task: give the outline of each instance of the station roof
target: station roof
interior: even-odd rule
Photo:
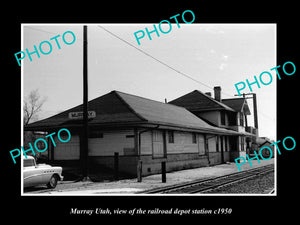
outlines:
[[[249,115],[251,114],[250,111],[248,104],[245,98],[231,98],[229,99],[223,99],[222,102],[227,105],[233,109],[238,112],[243,112],[247,115]]]
[[[198,90],[195,90],[191,92],[180,97],[169,102],[169,104],[171,104],[183,107],[187,109],[192,112],[209,111],[216,110],[220,110],[235,111],[235,110],[223,103],[216,100],[210,96]]]
[[[96,111],[96,117],[89,119],[89,126],[113,127],[136,126],[147,126],[151,125],[160,126],[165,129],[176,129],[197,132],[211,133],[229,135],[246,135],[241,133],[223,128],[214,127],[210,125],[190,112],[185,108],[152,100],[118,91],[114,91],[94,99],[88,102],[88,111]],[[82,119],[76,120],[69,118],[69,113],[83,111],[83,106],[82,104],[50,117],[30,124],[26,125],[24,130],[43,131],[59,128],[78,127],[82,126]]]

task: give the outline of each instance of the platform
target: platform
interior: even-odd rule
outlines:
[[[204,167],[171,172],[167,173],[167,182],[162,184],[161,174],[157,174],[143,177],[142,182],[137,182],[137,178],[131,179],[126,179],[117,181],[97,182],[93,182],[89,181],[85,182],[62,182],[53,190],[44,190],[40,192],[36,193],[37,192],[24,193],[24,195],[30,194],[55,195],[136,195],[137,192],[139,192],[155,188],[162,187],[179,183],[186,182],[198,179],[220,176],[232,173],[239,172],[237,167],[235,163],[227,163],[208,167]],[[252,168],[248,162],[241,166],[242,171],[254,168],[271,164],[274,164],[274,159],[263,161],[265,160],[261,160],[259,164],[257,160],[251,161],[253,165]],[[276,168],[275,171],[276,174]]]

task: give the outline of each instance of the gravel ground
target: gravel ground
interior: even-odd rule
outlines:
[[[265,194],[271,191],[274,187],[274,172],[270,172],[270,173],[262,175],[258,175],[260,176],[241,182],[238,182],[212,191],[206,193],[224,193],[228,194],[233,193],[237,193],[258,194]]]
[[[160,187],[177,184],[182,182],[186,182],[198,179],[220,176],[236,172],[239,172],[235,163],[228,163],[209,167],[203,167],[194,169],[190,169],[178,171],[167,173],[167,182],[162,184],[161,179],[161,174],[157,174],[143,177],[142,182],[137,182],[137,178],[130,179],[126,179],[117,181],[105,180],[101,182],[86,181],[84,182],[61,181],[55,189],[46,189],[46,186],[39,186],[24,190],[24,194],[37,194],[70,195],[77,195],[112,194],[134,194],[138,192]],[[255,159],[252,163],[254,167],[250,167],[248,163],[242,166],[244,166],[241,171],[271,164],[274,164],[274,158],[269,160],[261,161],[260,165]],[[254,193],[252,192],[245,192],[248,193]]]

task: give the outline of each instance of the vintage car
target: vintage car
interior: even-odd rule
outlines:
[[[23,157],[23,171],[24,187],[30,187],[40,185],[47,185],[48,188],[55,188],[59,180],[63,180],[62,171],[62,167],[55,166],[55,167],[45,164],[36,164],[35,158],[31,156],[27,156],[27,158]]]

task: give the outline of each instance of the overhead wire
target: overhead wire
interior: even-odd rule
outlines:
[[[118,39],[130,46],[147,56],[158,62],[163,65],[174,71],[183,76],[208,88],[213,90],[213,88],[206,84],[196,79],[189,75],[178,70],[164,62],[160,60],[143,50],[135,46],[129,42],[120,37],[112,32],[103,27],[104,26],[97,25],[97,26],[113,36]],[[267,118],[273,121],[275,121],[275,119],[268,116],[258,111],[258,113]],[[232,97],[233,96],[223,91],[220,92],[228,96]]]
[[[161,64],[165,66],[179,74],[193,81],[210,89],[213,90],[213,87],[210,86],[204,83],[185,73],[180,71],[177,69],[171,66],[159,59],[155,57],[143,50],[135,46],[129,42],[122,38],[110,31],[103,27],[104,26],[97,25],[97,26],[113,36],[118,39],[130,46],[147,56],[151,58]],[[31,26],[24,26],[24,28],[26,28],[42,32],[52,34],[56,34],[56,33],[48,31],[38,28],[34,28]],[[229,94],[224,92],[225,91],[220,91],[224,94],[231,97],[232,95]],[[78,40],[80,40],[79,38]]]
[[[103,27],[103,26],[98,25],[96,26],[102,29],[123,42],[132,47],[140,52],[156,61],[161,64],[165,66],[179,74],[191,80],[208,88],[213,90],[213,87],[210,86],[202,82],[187,74],[178,70],[164,62],[159,59],[158,59],[145,51],[135,46],[129,42],[120,37],[112,32]],[[231,97],[232,95],[226,93],[222,91],[222,93],[226,95]]]
[[[157,62],[163,65],[181,75],[191,80],[208,88],[213,90],[213,87],[210,86],[204,83],[185,73],[180,71],[177,69],[171,66],[159,59],[158,59],[145,51],[135,46],[129,42],[110,31],[103,27],[104,26],[97,25],[98,28],[100,28],[108,33],[118,39],[137,50],[143,54],[151,58]],[[26,28],[42,32],[50,34],[58,34],[53,32],[48,31],[38,28],[34,28],[31,26],[24,26],[24,28]],[[275,119],[270,117],[267,115],[259,111],[257,112],[266,118],[267,118],[273,121],[275,121]],[[229,94],[224,92],[225,91],[220,91],[224,94],[231,97],[232,95]],[[81,40],[79,37],[78,40]]]

